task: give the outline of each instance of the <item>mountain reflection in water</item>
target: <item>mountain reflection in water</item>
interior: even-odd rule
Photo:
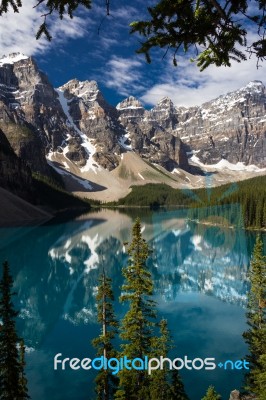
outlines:
[[[26,345],[34,351],[28,354],[29,377],[33,399],[43,400],[49,397],[53,399],[81,399],[90,398],[80,392],[79,397],[72,397],[76,386],[84,384],[81,373],[71,388],[57,394],[57,385],[64,383],[67,389],[67,380],[72,379],[72,374],[59,375],[50,370],[49,383],[40,383],[36,377],[40,368],[52,368],[52,356],[58,352],[71,349],[75,356],[85,357],[85,349],[93,351],[88,341],[98,334],[99,328],[96,323],[96,310],[95,299],[99,275],[103,269],[112,280],[117,301],[115,307],[119,319],[126,308],[118,302],[122,282],[121,269],[128,262],[124,242],[130,242],[132,224],[137,213],[141,218],[144,236],[152,250],[148,265],[154,278],[154,293],[160,315],[167,317],[175,344],[186,354],[196,357],[209,357],[235,355],[238,359],[245,356],[246,347],[242,341],[241,334],[245,328],[245,307],[247,299],[248,284],[247,275],[250,251],[254,242],[254,235],[238,230],[197,224],[188,221],[181,211],[152,212],[147,210],[135,210],[130,212],[105,209],[98,212],[90,213],[70,222],[58,224],[49,224],[34,228],[24,228],[24,235],[10,243],[10,231],[1,228],[0,260],[7,259],[10,263],[17,293],[16,306],[20,311],[18,322],[19,332],[25,339]],[[229,385],[240,384],[242,375],[238,373],[233,376],[223,378],[218,372],[213,373],[211,382],[206,374],[199,373],[193,378],[202,395],[210,383],[219,385],[226,378]],[[190,388],[190,397],[196,400],[200,398],[194,389]],[[221,348],[227,339],[226,351]],[[191,379],[185,374],[185,383]],[[70,342],[73,335],[78,340]],[[5,232],[8,240],[5,244]]]

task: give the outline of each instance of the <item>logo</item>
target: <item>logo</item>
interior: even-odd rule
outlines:
[[[130,359],[126,356],[119,358],[112,358],[108,359],[102,356],[93,359],[87,358],[82,359],[76,358],[62,358],[62,353],[57,353],[54,358],[54,370],[65,370],[69,368],[73,370],[88,370],[92,369],[97,370],[110,370],[114,376],[124,369],[131,370],[146,370],[150,376],[152,371],[168,369],[171,370],[180,370],[185,369],[190,370],[214,370],[218,367],[225,370],[234,370],[249,369],[249,363],[245,360],[226,360],[224,363],[220,362],[216,365],[215,358],[204,358],[206,359],[199,358],[189,359],[187,355],[182,358],[176,358],[172,359],[161,356],[158,358],[151,358],[147,357]]]

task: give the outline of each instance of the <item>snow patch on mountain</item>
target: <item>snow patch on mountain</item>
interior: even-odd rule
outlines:
[[[244,163],[240,162],[233,164],[224,159],[220,160],[218,163],[214,164],[205,164],[200,161],[198,157],[194,154],[190,159],[193,163],[198,165],[202,167],[213,168],[219,169],[221,170],[225,169],[225,168],[233,171],[260,172],[265,172],[266,168],[258,168],[257,166],[253,165],[244,165]]]
[[[117,104],[116,109],[120,111],[122,110],[133,109],[142,109],[143,111],[143,107],[141,103],[135,97],[131,96],[130,96],[121,102]]]
[[[88,138],[75,124],[69,112],[68,101],[65,97],[63,91],[59,89],[56,90],[59,96],[59,101],[71,127],[75,128],[74,129],[78,134],[82,140],[81,144],[85,149],[87,153],[88,157],[87,161],[85,166],[80,169],[81,172],[85,172],[91,170],[96,173],[99,168],[99,167],[93,159],[93,157],[92,157],[95,153],[96,152],[96,148],[93,144],[93,139]]]
[[[103,239],[97,234],[92,238],[88,235],[82,235],[81,240],[83,242],[87,244],[89,249],[91,253],[88,259],[84,261],[84,263],[86,267],[85,272],[88,273],[92,269],[98,268],[99,258],[98,254],[97,253],[97,248]]]
[[[142,109],[144,108],[140,106],[136,106],[130,105],[132,106],[121,107],[120,104],[121,103],[119,103],[116,108],[119,110],[134,109]]]
[[[20,53],[12,53],[7,56],[4,55],[1,59],[0,57],[0,66],[3,66],[5,64],[14,64],[16,62],[30,58],[24,54]]]
[[[200,235],[195,235],[190,239],[192,243],[194,246],[195,250],[202,251],[202,247],[200,245],[202,238]]]
[[[69,172],[55,166],[53,162],[49,160],[52,158],[52,153],[49,153],[47,157],[47,163],[57,172],[61,175],[66,175],[70,177],[84,187],[85,189],[92,190],[93,188],[89,182],[90,181],[80,178],[79,178],[76,176],[75,176]]]
[[[247,96],[251,93],[263,93],[264,89],[264,84],[260,81],[251,81],[245,86],[235,91],[227,93],[227,94],[219,96],[219,97],[206,103],[202,104],[201,108],[203,109],[211,104],[214,107],[221,107],[220,112],[224,111],[224,109],[229,109],[233,107],[237,104],[239,103],[243,103],[247,101]]]
[[[118,143],[125,149],[129,151],[133,150],[132,149],[132,148],[131,144],[126,144],[127,141],[128,143],[130,136],[129,132],[128,134],[127,132],[126,134],[122,136],[118,139]]]

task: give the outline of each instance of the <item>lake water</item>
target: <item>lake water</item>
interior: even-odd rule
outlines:
[[[181,210],[153,212],[146,210],[135,209],[130,211],[103,210],[85,215],[66,223],[52,223],[33,228],[0,228],[0,261],[9,260],[17,294],[13,301],[20,312],[17,324],[20,335],[24,337],[27,347],[27,375],[32,400],[82,400],[94,398],[94,372],[77,370],[53,371],[53,359],[56,353],[62,353],[64,357],[92,358],[96,355],[90,341],[100,333],[96,318],[95,297],[98,279],[103,267],[113,282],[116,299],[115,308],[119,319],[125,311],[118,300],[122,283],[121,268],[127,263],[124,242],[131,240],[131,228],[136,216],[140,216],[143,227],[143,235],[153,250],[152,257],[148,263],[153,275],[155,299],[158,303],[158,315],[167,318],[175,346],[169,356],[183,358],[186,354],[190,359],[213,357],[217,363],[230,359],[234,361],[245,357],[247,350],[241,334],[246,329],[245,310],[248,287],[247,272],[249,259],[255,236],[244,231],[197,224],[187,221],[185,213]],[[183,369],[181,373],[190,400],[200,400],[210,383],[228,400],[230,391],[241,386],[243,375],[242,370],[226,370],[218,368],[211,371],[199,370],[190,371]]]

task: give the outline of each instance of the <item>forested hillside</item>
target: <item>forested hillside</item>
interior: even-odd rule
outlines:
[[[198,219],[206,217],[210,214],[224,215],[228,216],[230,214],[229,220],[231,224],[243,226],[247,228],[266,228],[266,176],[260,176],[255,178],[250,179],[232,184],[228,184],[213,188],[190,190],[182,189],[184,190],[174,189],[164,184],[150,184],[143,186],[133,186],[130,194],[116,203],[110,203],[110,205],[127,206],[146,206],[153,208],[164,206],[175,206],[189,208],[189,216],[194,219]],[[242,212],[237,214],[232,207],[235,207]]]

